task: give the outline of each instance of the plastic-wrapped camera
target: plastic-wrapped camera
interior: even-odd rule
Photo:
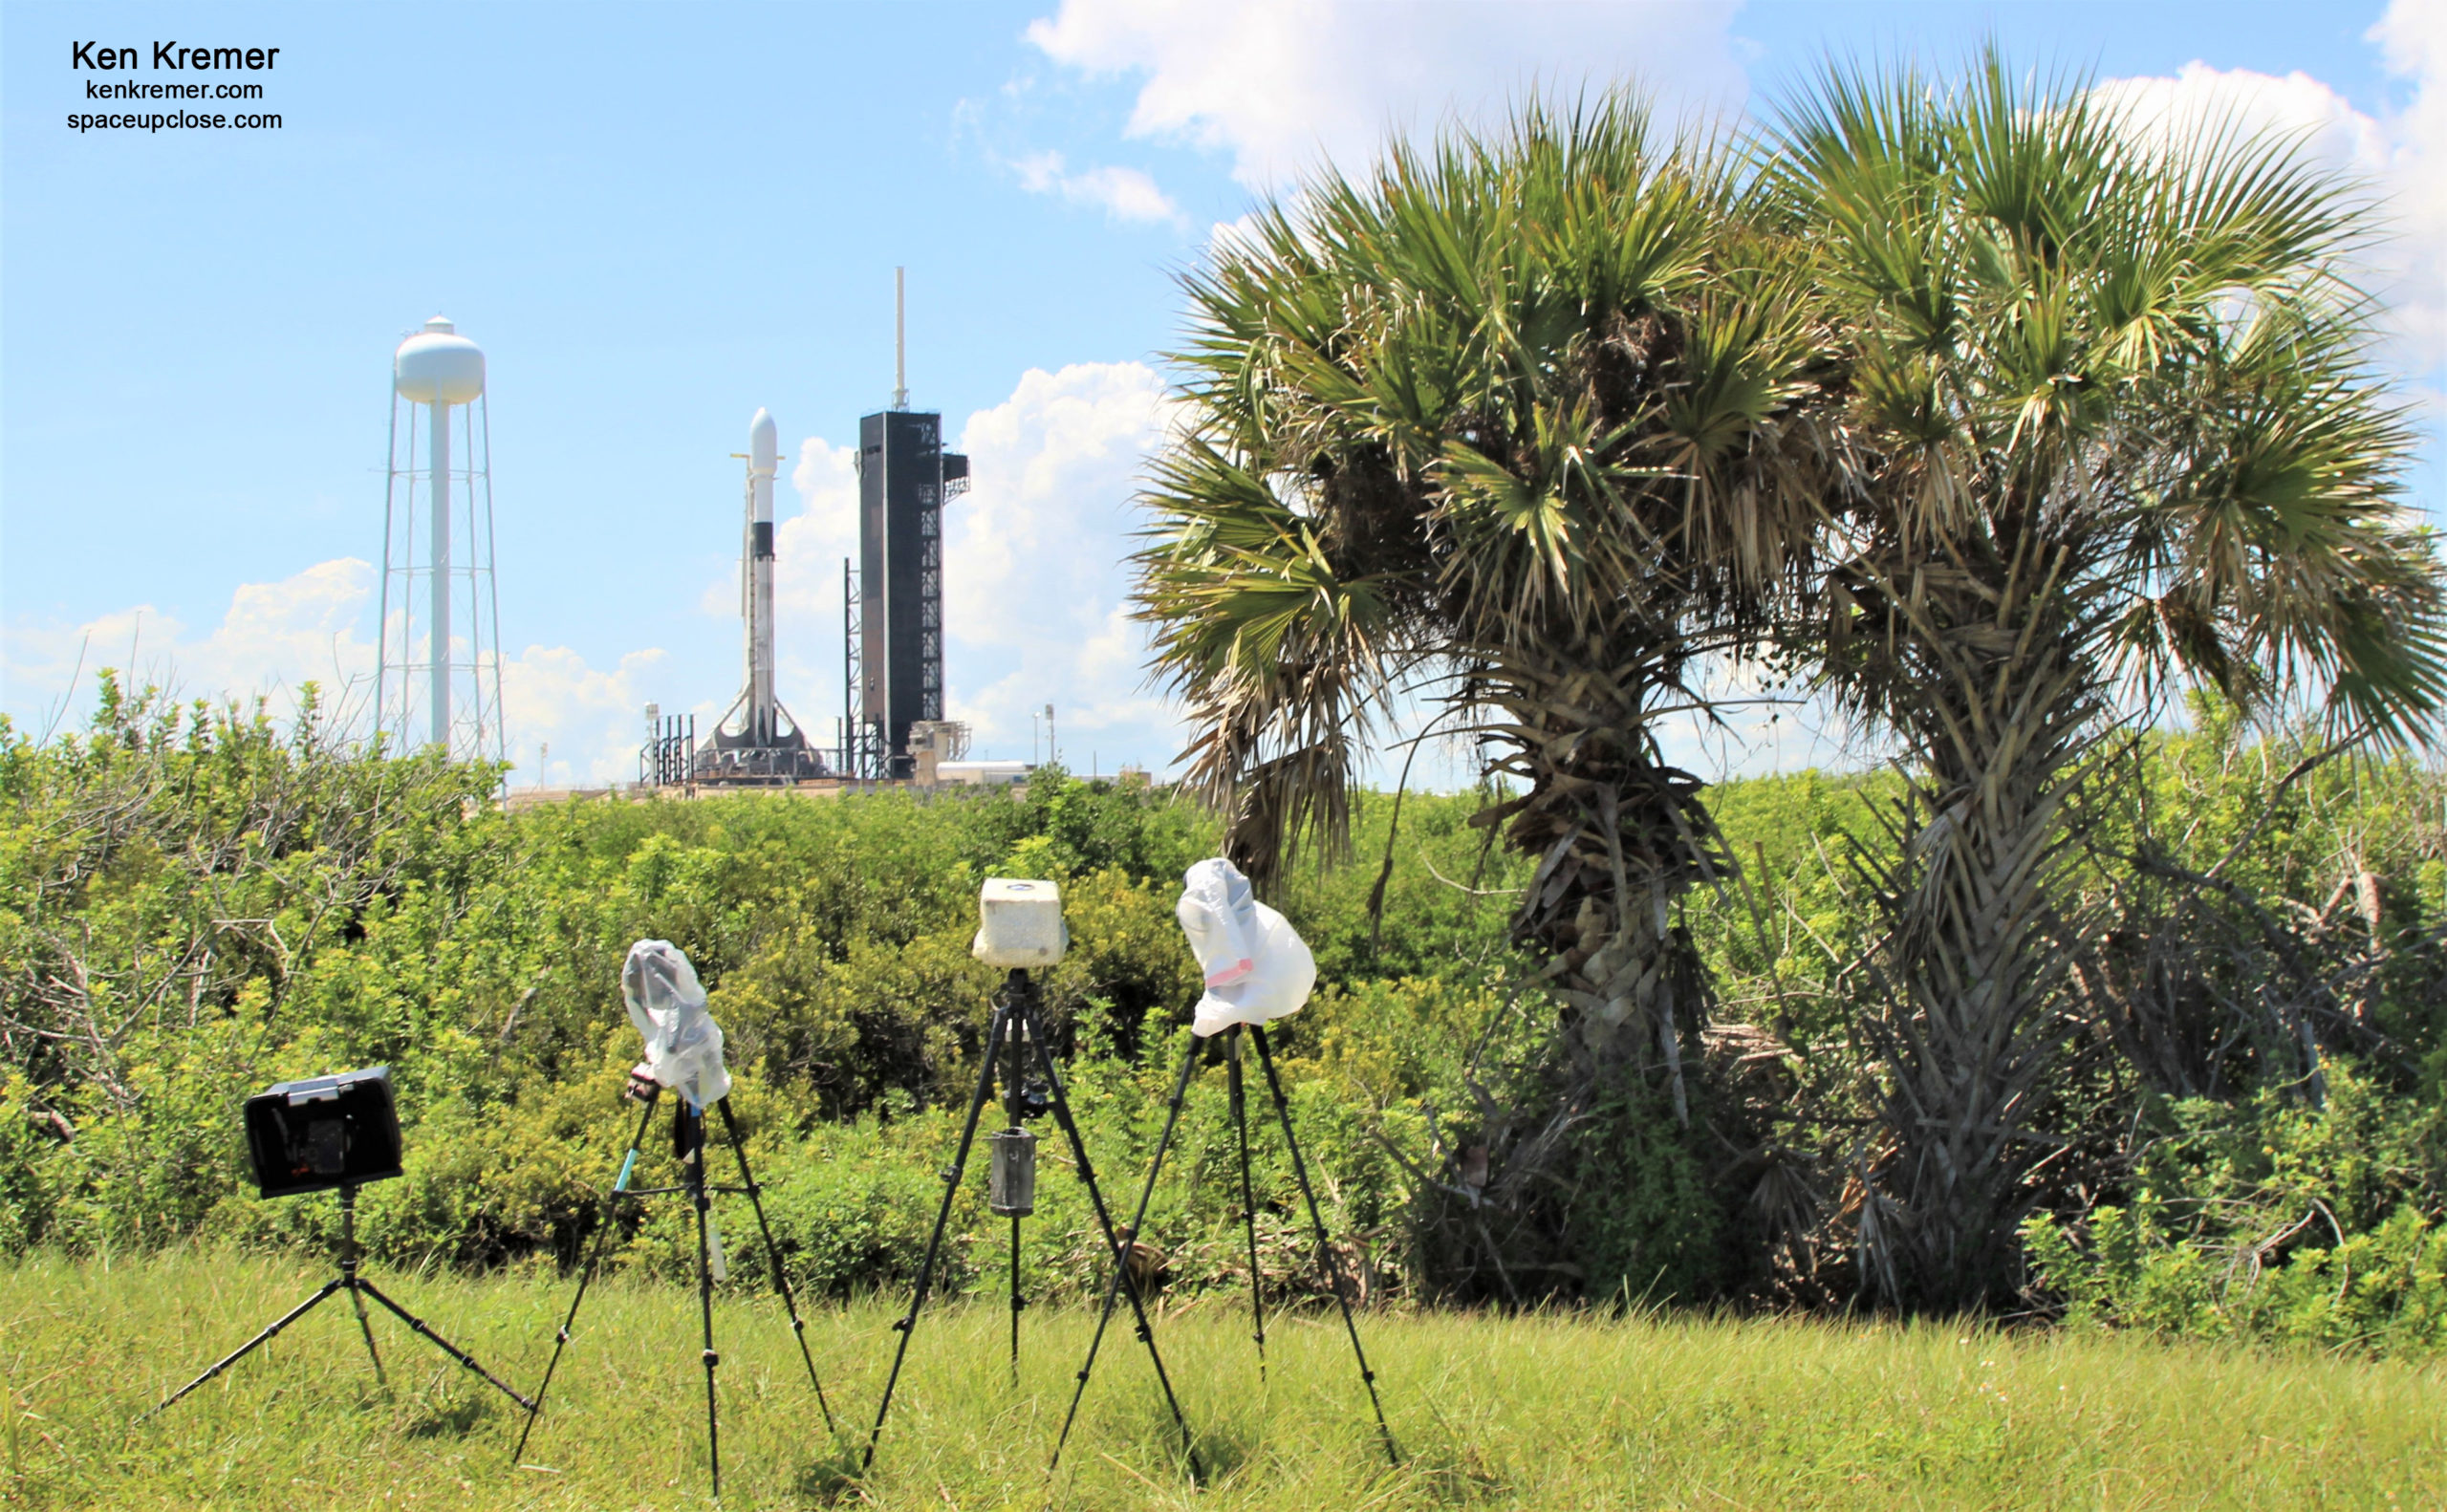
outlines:
[[[1067,949],[1068,932],[1062,915],[1058,885],[1050,880],[988,878],[980,893],[981,927],[972,945],[972,957],[991,965],[1007,969],[1050,967],[1059,961]]]

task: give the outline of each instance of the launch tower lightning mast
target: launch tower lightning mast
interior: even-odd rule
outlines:
[[[439,314],[396,349],[389,446],[376,713],[378,738],[396,751],[419,744],[439,746],[458,760],[505,760],[485,356]]]

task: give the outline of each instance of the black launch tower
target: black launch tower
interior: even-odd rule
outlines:
[[[943,720],[942,508],[968,486],[968,458],[942,449],[941,415],[896,408],[860,419],[860,551],[854,572],[845,563],[845,734],[840,765],[853,779],[901,779],[913,774],[909,737],[913,724]]]

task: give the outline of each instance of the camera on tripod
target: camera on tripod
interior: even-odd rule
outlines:
[[[245,1101],[244,1125],[254,1173],[262,1197],[271,1198],[353,1186],[401,1176],[401,1139],[388,1066],[379,1067],[278,1084]]]
[[[1045,879],[987,878],[980,893],[980,928],[972,943],[972,957],[990,965],[1015,971],[1054,966],[1063,957],[1070,940],[1056,883]],[[1037,1136],[1024,1127],[1024,1119],[1045,1115],[1051,1104],[1049,1085],[1027,1072],[1028,1057],[1019,1048],[1027,1033],[1025,1025],[1010,1024],[1011,1061],[1007,1089],[1007,1129],[988,1134],[988,1207],[994,1215],[1017,1219],[1033,1213]]]
[[[360,1259],[356,1233],[357,1187],[403,1175],[401,1135],[387,1065],[273,1085],[243,1104],[243,1127],[257,1183],[265,1199],[338,1189],[341,1224],[336,1253],[339,1273],[308,1298],[141,1415],[148,1420],[227,1371],[332,1296],[347,1293],[379,1383],[387,1382],[365,1304],[369,1298],[466,1369],[531,1412],[533,1404],[358,1273]]]
[[[981,925],[972,944],[972,957],[986,964],[1007,969],[1045,968],[1058,963],[1067,950],[1069,933],[1063,918],[1058,885],[1050,880],[987,878],[980,894]]]
[[[1066,1140],[1104,1243],[1109,1268],[1101,1309],[1047,1470],[1059,1466],[1115,1305],[1126,1297],[1195,1481],[1204,1480],[1198,1448],[1164,1366],[1134,1263],[1162,1164],[1206,1037],[1228,1029],[1229,1102],[1239,1143],[1242,1206],[1248,1242],[1253,1314],[1263,1380],[1265,1337],[1239,1047],[1245,1027],[1258,1056],[1317,1242],[1389,1459],[1400,1463],[1351,1312],[1263,1026],[1303,1005],[1315,981],[1314,958],[1283,916],[1256,902],[1247,879],[1221,858],[1190,869],[1179,916],[1207,982],[1137,1207],[1126,1224],[1116,1224],[1105,1202],[1043,1026],[1040,987],[1029,971],[1057,964],[1070,942],[1057,885],[1050,880],[991,878],[984,884],[972,957],[1007,973],[985,1035],[978,1075],[953,1160],[942,1172],[944,1189],[907,1311],[892,1326],[899,1336],[860,1467],[871,1469],[985,1109],[1000,1080],[1007,1127],[987,1135],[989,1208],[1010,1221],[1009,1262],[1011,1384],[1020,1386],[1021,1220],[1033,1211],[1037,1137],[1024,1127],[1025,1120],[1050,1110]]]
[[[596,1234],[542,1377],[512,1452],[513,1463],[522,1458],[608,1242],[619,1229],[620,1205],[658,1196],[683,1196],[695,1215],[698,1303],[703,1345],[698,1356],[704,1372],[707,1455],[712,1494],[721,1498],[722,1465],[712,1287],[729,1276],[711,1200],[715,1194],[746,1196],[756,1218],[769,1274],[787,1314],[827,1431],[834,1425],[785,1268],[729,1099],[733,1081],[724,1063],[725,1038],[710,1010],[709,995],[683,949],[668,940],[650,938],[634,942],[623,963],[619,985],[624,1007],[642,1039],[644,1058],[631,1069],[623,1097],[643,1105],[617,1176],[605,1195]],[[632,1186],[648,1128],[666,1090],[673,1092],[672,1143],[681,1175],[675,1186]],[[737,1185],[715,1183],[708,1173],[708,1113],[719,1116],[740,1177]]]

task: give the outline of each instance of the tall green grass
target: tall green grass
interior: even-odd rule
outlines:
[[[1329,1311],[1272,1321],[1261,1386],[1243,1296],[1220,1293],[1162,1312],[1158,1336],[1200,1438],[1209,1483],[1193,1490],[1127,1316],[1111,1333],[1059,1477],[1043,1472],[1093,1318],[1065,1307],[1025,1313],[1021,1383],[1009,1383],[1000,1298],[962,1300],[924,1315],[873,1474],[853,1474],[890,1356],[893,1301],[813,1311],[807,1333],[843,1431],[828,1441],[776,1302],[727,1298],[716,1306],[724,1401],[725,1506],[1333,1508],[1335,1512],[1411,1508],[2447,1506],[2447,1368],[2072,1333],[1814,1321],[1367,1313],[1361,1327],[1406,1461],[1386,1467],[1339,1324]],[[376,1315],[390,1386],[378,1388],[342,1298],[149,1424],[130,1419],[317,1285],[323,1276],[297,1262],[196,1250],[119,1264],[33,1256],[0,1271],[0,1379],[8,1420],[0,1504],[39,1507],[321,1508],[663,1508],[705,1505],[703,1384],[692,1290],[617,1280],[591,1296],[523,1467],[511,1465],[517,1410],[393,1322]],[[379,1283],[523,1390],[532,1390],[570,1291],[550,1275],[476,1280],[379,1272]]]

